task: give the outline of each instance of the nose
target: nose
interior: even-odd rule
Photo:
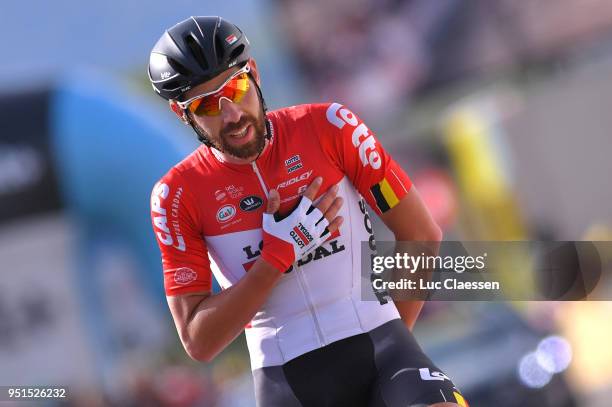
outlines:
[[[239,121],[242,115],[241,110],[237,104],[233,102],[228,98],[222,97],[219,101],[222,118],[224,123],[237,122]]]

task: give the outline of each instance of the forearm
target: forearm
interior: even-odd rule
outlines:
[[[413,255],[418,255],[424,252],[431,256],[438,256],[441,237],[441,233],[430,233],[432,234],[417,237],[411,236],[401,236],[396,237],[396,253],[402,253],[407,252]],[[416,299],[395,299],[394,302],[402,320],[409,330],[413,329],[416,322],[424,305],[424,300],[427,293],[418,290],[414,292]],[[430,280],[432,276],[433,270],[422,268],[409,276],[414,282],[416,279]]]
[[[218,294],[204,298],[197,306],[189,317],[184,334],[183,342],[191,356],[201,361],[210,361],[238,336],[265,302],[282,274],[262,258],[259,258],[242,279],[232,286]]]
[[[413,329],[417,319],[424,304],[424,301],[420,300],[402,301],[398,300],[394,300],[394,303],[400,315],[402,320],[408,329],[411,330]]]

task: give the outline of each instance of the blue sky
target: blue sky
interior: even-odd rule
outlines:
[[[138,0],[118,1],[85,1],[67,0],[51,1],[36,0],[26,3],[14,1],[3,2],[0,18],[0,52],[2,59],[0,66],[0,91],[41,79],[46,79],[67,70],[84,66],[118,74],[137,72],[140,68],[145,75],[150,50],[164,29],[191,15],[220,15],[237,24],[245,31],[254,46],[253,50],[264,76],[268,78],[269,92],[276,95],[271,99],[286,98],[277,89],[281,87],[269,78],[285,78],[289,70],[288,62],[276,42],[279,37],[268,22],[274,20],[274,10],[267,0],[207,1],[203,0],[153,1]]]

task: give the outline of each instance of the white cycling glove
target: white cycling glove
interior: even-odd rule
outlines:
[[[276,221],[273,214],[263,213],[263,247],[261,256],[281,272],[285,271],[296,261],[323,243],[330,233],[326,228],[330,224],[320,210],[313,206],[311,200],[303,195],[297,208],[288,216],[280,221]]]

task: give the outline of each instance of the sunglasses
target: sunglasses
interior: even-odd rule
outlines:
[[[221,99],[225,98],[235,103],[239,103],[243,98],[249,89],[249,77],[250,67],[248,63],[243,67],[232,75],[220,86],[215,90],[194,97],[182,102],[177,102],[178,106],[183,110],[187,109],[194,114],[198,116],[218,116],[221,112]]]

